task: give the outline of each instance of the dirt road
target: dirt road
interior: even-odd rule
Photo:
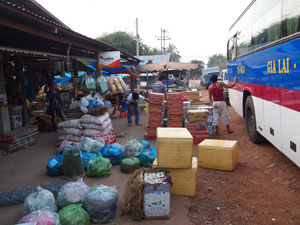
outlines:
[[[231,128],[234,130],[233,134],[227,135],[224,127],[220,124],[220,135],[218,139],[238,140],[239,144],[239,160],[235,171],[229,172],[198,168],[198,184],[197,197],[192,200],[192,204],[189,208],[189,214],[193,223],[204,225],[210,224],[215,225],[244,224],[257,224],[261,225],[278,224],[300,224],[300,212],[299,208],[300,202],[300,169],[271,144],[267,143],[260,145],[253,144],[248,137],[245,122],[231,107],[228,107]],[[207,95],[207,91],[203,90],[203,100],[208,100]],[[215,209],[218,203],[220,210]]]

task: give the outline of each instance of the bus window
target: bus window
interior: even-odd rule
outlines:
[[[282,36],[285,37],[293,34],[300,31],[300,1],[298,0],[285,0],[283,1],[282,12]]]
[[[231,39],[228,41],[227,48],[227,60],[230,61],[231,61],[232,57],[233,45],[233,39]]]
[[[253,45],[254,49],[261,47],[267,44],[275,41],[280,39],[280,34],[281,12],[281,0],[258,0],[256,3],[255,8],[253,24],[252,31],[253,40]]]
[[[232,56],[232,60],[235,60],[237,56],[237,36],[236,34],[233,38],[233,49]]]

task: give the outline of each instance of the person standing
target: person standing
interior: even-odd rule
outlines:
[[[214,74],[210,76],[210,81],[213,83],[209,86],[208,90],[209,94],[209,100],[211,105],[213,105],[213,126],[215,127],[216,135],[217,137],[219,134],[218,124],[220,116],[222,116],[222,118],[224,126],[226,126],[228,135],[229,134],[234,132],[229,128],[229,120],[227,112],[227,107],[224,96],[224,92],[223,88],[230,88],[234,87],[237,82],[237,78],[235,75],[234,79],[234,82],[230,85],[226,84],[223,82],[217,82],[218,76]]]
[[[164,85],[166,78],[164,77],[166,76],[162,74],[160,75],[159,76],[159,80],[155,82],[152,86],[152,92],[155,93],[161,93],[165,94],[166,92],[166,88],[165,83]]]
[[[139,108],[138,103],[139,99],[141,99],[147,101],[148,101],[147,99],[140,95],[136,93],[132,93],[128,95],[127,99],[128,111],[127,116],[128,122],[128,126],[132,126],[132,114],[135,114],[135,124],[139,126],[141,126],[142,125],[139,120]]]
[[[47,97],[49,101],[49,111],[52,118],[51,117],[53,128],[54,132],[55,131],[57,130],[56,119],[56,115],[57,115],[63,119],[61,120],[65,120],[65,118],[63,112],[63,106],[61,98],[59,91],[56,87],[54,83],[53,82],[50,86],[49,90],[47,93]]]

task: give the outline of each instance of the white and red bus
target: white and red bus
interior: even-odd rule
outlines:
[[[296,164],[300,167],[300,0],[253,0],[246,9],[230,28],[227,49],[228,68],[229,82],[232,82],[234,76],[238,76],[238,83],[234,88],[229,90],[230,102],[233,107],[238,114],[245,118],[249,136],[254,143],[259,143],[266,139]]]

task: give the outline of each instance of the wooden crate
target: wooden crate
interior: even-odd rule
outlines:
[[[227,170],[231,171],[235,169],[238,159],[238,145],[237,141],[227,140],[204,139],[198,146],[198,153],[199,167],[215,169],[223,170]]]
[[[190,196],[195,197],[196,195],[197,179],[198,165],[198,161],[197,157],[193,157],[192,162],[192,168],[185,169],[167,168],[167,171],[169,171],[171,178],[173,184],[171,188],[171,194],[176,195],[186,196]],[[153,163],[152,168],[157,168],[157,158]]]
[[[157,128],[157,150],[158,166],[164,168],[192,168],[193,141],[193,137],[186,128]]]

